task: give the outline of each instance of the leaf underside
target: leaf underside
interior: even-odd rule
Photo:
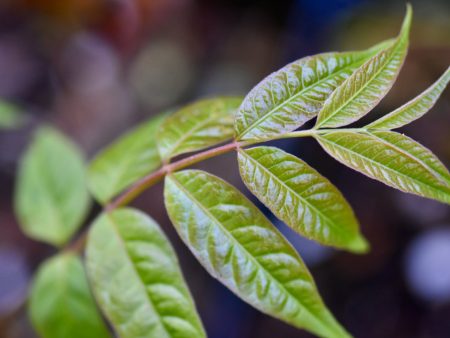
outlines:
[[[330,245],[351,250],[357,252],[367,251],[367,244],[360,234],[358,223],[349,204],[338,190],[326,179],[300,159],[275,147],[256,147],[245,150],[240,150],[238,155],[239,167],[242,179],[246,185],[276,216],[302,235],[326,245]]]
[[[327,53],[306,57],[298,60],[273,73],[259,83],[245,98],[236,115],[235,124],[235,138],[242,141],[264,139],[270,138],[276,135],[294,130],[316,116],[325,101],[333,91],[361,65],[380,50],[390,45],[392,41],[386,41],[365,51],[337,53]]]
[[[408,37],[412,14],[411,7],[408,5],[407,13],[403,23],[401,31],[394,44],[390,47],[379,52],[357,70],[340,85],[329,97],[324,104],[318,116],[315,128],[334,128],[347,125],[361,118],[377,105],[380,100],[385,96],[394,83],[406,57],[408,45]]]
[[[450,66],[443,75],[432,85],[426,90],[415,98],[405,104],[397,109],[366,126],[367,129],[396,129],[408,124],[421,117],[432,108],[446,87],[450,80]]]
[[[360,133],[341,131],[334,131],[315,137],[328,153],[342,163],[368,176],[397,189],[450,204],[450,174],[443,164],[427,149],[418,143],[402,134],[390,131],[375,131]]]
[[[101,308],[121,338],[177,338],[206,337],[201,323],[181,272],[173,249],[159,227],[150,217],[134,209],[127,208],[116,210],[108,214],[102,214],[94,223],[89,234],[86,253],[88,273],[95,296]]]
[[[297,327],[304,328],[322,337],[348,337],[347,333],[335,320],[322,302],[311,276],[298,254],[277,230],[252,203],[233,187],[216,177],[198,170],[185,170],[166,177],[164,194],[166,207],[168,214],[180,236],[200,262],[212,276],[219,280],[242,299],[261,311],[287,322]]]

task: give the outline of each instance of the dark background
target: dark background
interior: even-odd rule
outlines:
[[[330,50],[362,49],[397,34],[405,11],[405,4],[399,1],[325,0],[270,1],[118,0],[0,0],[0,96],[17,104],[29,117],[24,126],[13,130],[0,130],[0,337],[34,337],[23,306],[31,276],[41,261],[55,252],[51,247],[28,239],[21,233],[13,212],[12,203],[16,168],[20,157],[36,126],[48,121],[61,129],[78,143],[89,159],[100,149],[130,127],[163,110],[185,104],[200,97],[218,94],[244,94],[269,73],[302,56]],[[342,166],[329,157],[311,139],[278,142],[282,147],[306,160],[339,187],[352,205],[372,246],[371,254],[359,256],[320,247],[289,232],[286,226],[272,218],[300,252],[311,269],[325,301],[344,326],[357,337],[371,338],[406,337],[450,337],[450,208],[442,204],[398,192]],[[206,274],[178,238],[167,218],[162,201],[162,186],[158,185],[141,196],[134,204],[157,219],[174,244],[210,338],[277,338],[306,337],[310,335],[253,310]],[[440,76],[450,63],[450,1],[412,1],[414,13],[410,52],[394,88],[368,118],[386,113],[418,94]],[[402,130],[434,151],[446,165],[450,164],[450,90],[447,90],[430,113],[412,125]],[[243,190],[233,153],[206,161],[198,166],[220,175]],[[91,218],[101,209],[97,206],[92,209]]]

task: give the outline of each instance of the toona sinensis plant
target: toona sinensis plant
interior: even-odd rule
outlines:
[[[386,94],[394,83],[406,57],[412,12],[409,6],[399,35],[364,51],[324,53],[299,59],[266,77],[244,97],[222,97],[205,99],[186,106],[172,114],[163,114],[137,127],[103,151],[90,163],[86,176],[83,160],[77,147],[54,129],[47,126],[39,128],[21,163],[15,198],[16,211],[24,232],[32,238],[54,245],[59,251],[39,267],[30,292],[29,311],[35,329],[44,338],[99,338],[117,336],[124,338],[203,338],[206,334],[181,271],[174,251],[157,223],[149,216],[127,205],[143,191],[164,179],[164,200],[167,212],[180,237],[205,269],[245,302],[264,313],[321,337],[350,337],[349,333],[337,322],[322,300],[310,273],[297,252],[254,204],[235,188],[223,180],[204,171],[186,168],[203,160],[229,152],[237,153],[240,175],[247,188],[277,217],[299,234],[324,245],[357,253],[367,252],[369,245],[359,230],[359,224],[348,202],[333,184],[302,160],[276,147],[259,144],[277,139],[313,137],[329,155],[348,167],[399,190],[450,204],[450,173],[432,152],[410,138],[394,130],[420,118],[432,107],[450,80],[450,68],[424,92],[392,112],[362,127],[345,127],[369,113]],[[90,193],[103,207],[103,211],[85,231],[72,239],[82,225],[90,204]],[[298,129],[312,118],[317,120],[311,129]],[[102,312],[110,328],[103,322]]]

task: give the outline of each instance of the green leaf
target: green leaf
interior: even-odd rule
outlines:
[[[163,114],[151,119],[128,133],[100,153],[92,162],[89,168],[88,177],[88,182],[91,193],[101,202],[105,203],[136,181],[148,174],[161,165],[161,161],[156,144],[156,134],[161,124],[167,115]]]
[[[261,311],[287,322],[297,327],[306,329],[322,337],[349,337],[344,329],[337,323],[320,298],[313,279],[298,254],[277,230],[252,203],[233,187],[217,177],[198,170],[185,170],[166,177],[164,194],[167,211],[180,236],[207,271],[245,301]]]
[[[25,119],[24,115],[22,115],[17,107],[5,101],[0,100],[0,128],[16,128],[22,125]]]
[[[330,96],[326,101],[318,116],[315,128],[332,128],[347,125],[361,118],[377,105],[390,89],[395,81],[400,70],[407,53],[408,43],[408,38],[412,15],[412,10],[409,4],[407,8],[407,13],[403,23],[401,31],[395,42],[390,48],[381,51],[364,64],[341,84]]]
[[[233,134],[233,123],[234,115],[242,100],[240,97],[221,97],[209,99],[201,100],[187,106],[178,111],[164,122],[159,131],[157,138],[159,151],[162,159],[167,160],[177,155],[189,152],[196,151],[221,143],[231,138]]]
[[[421,94],[412,100],[390,113],[373,122],[366,126],[367,129],[393,129],[402,127],[421,117],[430,110],[446,87],[450,79],[450,66],[446,71],[437,81]]]
[[[392,41],[386,41],[365,51],[337,53],[325,53],[300,59],[284,67],[262,80],[245,98],[236,115],[235,126],[235,139],[240,140],[255,140],[269,138],[276,135],[294,130],[316,116],[324,102],[333,91],[361,65],[380,50],[392,44]]]
[[[86,188],[84,162],[79,150],[71,141],[54,129],[47,126],[39,129],[21,161],[16,189],[15,204],[16,212],[23,230],[28,236],[57,246],[63,246],[77,230],[84,219],[90,203],[88,192]]]
[[[450,174],[443,164],[427,149],[413,140],[399,133],[388,131],[378,131],[359,133],[344,131],[335,131],[322,135],[317,135],[316,137],[324,149],[332,156],[344,164],[368,176],[397,189],[450,204]]]
[[[355,252],[367,251],[368,247],[367,243],[360,234],[358,223],[349,204],[335,186],[304,162],[294,156],[274,147],[257,147],[245,150],[241,149],[238,154],[239,167],[242,179],[246,185],[276,216],[302,235],[326,245],[330,245],[351,250]]]
[[[179,338],[206,337],[202,325],[196,313],[194,304],[181,273],[176,256],[170,244],[159,227],[151,218],[139,211],[127,208],[116,210],[108,214],[102,214],[94,223],[89,234],[86,253],[88,272],[97,301],[120,337],[125,338]]]
[[[111,337],[97,309],[89,288],[83,265],[79,257],[72,253],[64,253],[47,260],[40,267],[33,283],[29,305],[29,312],[33,325],[42,338],[74,338],[87,337],[104,338]]]

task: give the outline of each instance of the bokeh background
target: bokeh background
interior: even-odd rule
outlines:
[[[32,275],[42,260],[54,253],[52,247],[27,239],[20,231],[12,206],[16,167],[21,155],[36,127],[44,123],[53,123],[78,143],[88,159],[128,128],[162,111],[182,105],[199,98],[219,94],[244,94],[269,73],[298,58],[323,51],[361,49],[397,34],[405,9],[405,2],[389,0],[299,0],[285,1],[241,0],[0,0],[0,97],[16,104],[27,117],[19,127],[0,131],[0,337],[16,338],[35,337],[26,315],[24,302]],[[313,273],[324,299],[338,319],[357,337],[371,338],[406,337],[437,338],[450,337],[450,208],[439,203],[403,194],[345,168],[330,158],[311,140],[279,141],[280,146],[306,160],[339,187],[351,203],[372,246],[371,254],[358,256],[321,247],[295,235],[269,215],[300,252]],[[306,333],[255,311],[206,274],[177,236],[169,222],[162,203],[162,184],[141,195],[134,204],[157,219],[174,244],[210,338],[271,338],[312,337]],[[437,79],[450,63],[450,2],[446,0],[411,1],[415,11],[409,56],[394,88],[371,114],[370,118],[386,113],[413,97]],[[430,114],[402,130],[432,149],[448,167],[450,163],[450,90],[447,90]],[[235,157],[229,153],[198,166],[221,176],[245,191],[238,175]],[[91,219],[101,208],[94,206]]]

